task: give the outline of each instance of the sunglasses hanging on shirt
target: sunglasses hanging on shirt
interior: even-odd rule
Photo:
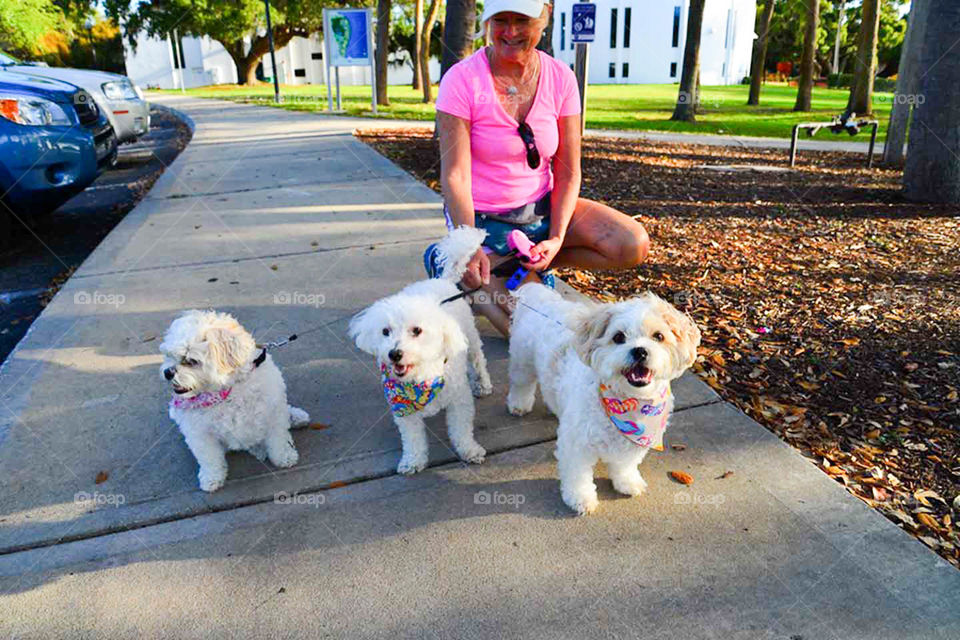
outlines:
[[[532,169],[536,169],[539,167],[541,158],[534,139],[534,134],[531,127],[524,121],[519,123],[518,132],[524,144],[526,151],[526,158],[528,166]]]

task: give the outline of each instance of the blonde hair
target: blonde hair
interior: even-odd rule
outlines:
[[[481,23],[478,31],[474,35],[473,41],[483,38],[485,45],[490,44],[489,39],[489,23],[490,17],[487,20]],[[544,30],[549,22],[550,12],[552,4],[548,2],[545,2],[540,16],[538,19],[543,21]]]

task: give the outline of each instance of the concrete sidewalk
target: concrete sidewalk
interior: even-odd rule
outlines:
[[[214,101],[165,96],[161,101],[189,115],[197,123],[193,140],[143,201],[89,258],[44,312],[0,372],[0,591],[0,634],[16,637],[156,636],[423,637],[957,638],[960,634],[960,572],[853,497],[795,452],[688,375],[675,388],[679,407],[667,439],[687,447],[650,456],[641,469],[651,488],[641,499],[617,498],[602,479],[602,508],[592,518],[571,518],[559,498],[552,454],[555,421],[541,408],[522,420],[505,412],[506,344],[487,331],[484,337],[497,394],[478,403],[477,438],[493,455],[480,467],[454,463],[445,437],[433,438],[430,470],[410,479],[393,475],[400,444],[381,398],[373,364],[344,337],[347,318],[370,302],[422,276],[421,249],[443,233],[438,196],[352,137],[345,120]],[[229,484],[210,496],[196,489],[196,465],[165,412],[167,390],[158,377],[158,338],[180,308],[215,307],[233,312],[262,341],[325,326],[274,353],[286,377],[290,399],[329,428],[295,432],[302,461],[291,470],[275,470],[244,454],[231,455]],[[696,477],[690,488],[673,483],[666,474],[677,468]],[[275,501],[276,493],[301,494],[290,504]]]

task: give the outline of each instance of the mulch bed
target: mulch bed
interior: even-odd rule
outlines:
[[[714,171],[706,165],[756,165],[786,168],[786,151],[668,144],[612,139],[588,139],[583,144],[583,196],[599,200],[637,218],[647,228],[653,246],[648,261],[637,270],[621,272],[565,271],[564,278],[577,289],[603,300],[620,299],[650,289],[692,315],[704,333],[696,373],[719,394],[799,450],[828,475],[960,568],[960,369],[960,208],[907,202],[900,196],[902,172],[883,167],[866,170],[862,155],[802,152],[795,172]],[[439,188],[438,151],[429,133],[367,130],[358,137],[435,189]]]

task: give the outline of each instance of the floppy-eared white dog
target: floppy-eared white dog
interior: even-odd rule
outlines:
[[[556,453],[562,498],[567,505],[581,515],[593,512],[598,504],[593,468],[600,459],[606,463],[615,491],[637,497],[647,486],[637,468],[651,448],[662,449],[663,434],[674,405],[670,384],[695,362],[701,331],[689,317],[652,293],[614,304],[576,303],[562,299],[558,293],[539,284],[527,284],[520,288],[517,309],[511,322],[508,409],[514,415],[524,415],[532,409],[538,384],[547,407],[559,418]]]
[[[487,232],[469,227],[459,227],[437,245],[442,264],[440,277],[414,282],[395,294],[378,301],[354,317],[349,324],[349,334],[358,348],[376,358],[384,394],[401,437],[402,453],[397,469],[401,474],[412,474],[424,469],[429,461],[425,419],[445,410],[448,435],[457,455],[464,461],[480,464],[484,459],[486,451],[474,438],[475,397],[490,395],[492,389],[480,338],[468,303],[462,298],[455,298],[460,292],[455,283],[461,279],[468,261],[480,247]]]
[[[174,391],[169,404],[169,417],[176,422],[199,466],[199,487],[205,491],[215,491],[225,484],[228,470],[226,455],[227,450],[246,450],[261,460],[265,458],[278,467],[289,467],[297,464],[298,456],[289,429],[308,425],[309,417],[304,410],[287,405],[286,387],[281,373],[265,349],[258,349],[252,336],[229,314],[213,311],[188,310],[174,320],[168,329],[160,346],[164,359],[160,372]]]

